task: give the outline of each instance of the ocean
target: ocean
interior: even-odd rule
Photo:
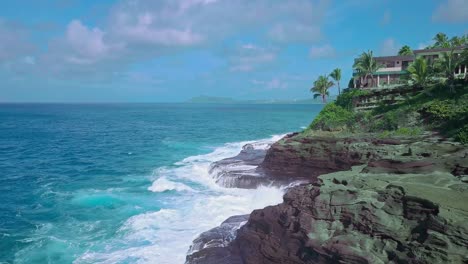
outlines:
[[[187,104],[0,104],[0,263],[184,263],[187,250],[197,235],[218,225],[230,216],[249,213],[253,210],[282,202],[283,189],[272,187],[263,187],[253,190],[223,188],[215,184],[208,170],[212,162],[238,154],[244,144],[253,142],[268,143],[279,139],[286,133],[300,130],[307,126],[321,109],[322,105],[209,105]]]

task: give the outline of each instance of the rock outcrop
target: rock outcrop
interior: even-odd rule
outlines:
[[[262,180],[284,183],[301,180],[309,183],[290,188],[285,195],[283,203],[252,212],[246,224],[239,229],[235,238],[225,239],[223,243],[212,243],[210,247],[202,246],[188,253],[187,264],[200,264],[223,263],[230,264],[273,263],[468,263],[468,202],[468,150],[465,146],[442,139],[430,134],[417,138],[381,139],[361,137],[306,136],[297,134],[288,136],[271,146],[264,158],[244,151],[239,157],[219,163],[225,165],[237,159],[241,164],[256,165],[251,172],[262,179],[246,185],[262,184]],[[202,235],[198,240],[198,245],[209,244],[203,237],[211,237],[211,241],[216,241],[216,236]],[[232,170],[227,174],[241,179],[245,176]],[[240,181],[233,181],[236,187],[241,186]]]
[[[200,263],[214,262],[222,263],[226,261],[228,263],[234,263],[236,256],[230,255],[226,249],[235,238],[238,230],[241,226],[247,222],[249,215],[232,216],[226,220],[219,226],[203,233],[197,238],[193,242],[188,252],[187,262],[196,264]]]
[[[205,259],[203,252],[198,252],[198,262],[187,263],[466,263],[468,259],[468,224],[466,220],[468,216],[468,185],[449,173],[409,174],[376,174],[360,173],[362,166],[352,171],[332,173],[319,177],[319,183],[294,187],[287,192],[282,204],[254,211],[251,215],[249,221],[238,231],[236,239],[226,247],[218,248],[217,254],[227,259],[213,257]]]
[[[339,171],[350,170],[352,166],[367,164],[366,172],[411,173],[424,173],[435,171],[457,172],[460,176],[468,171],[468,151],[464,146],[450,141],[445,141],[441,138],[431,134],[418,137],[393,139],[381,139],[366,135],[350,137],[337,137],[328,135],[320,136],[304,136],[300,134],[294,134],[286,137],[272,145],[260,167],[266,175],[275,180],[285,181],[290,180],[303,180],[314,181],[320,175]]]
[[[264,146],[257,148],[251,144],[246,144],[237,156],[221,160],[213,163],[210,169],[210,173],[219,185],[229,188],[240,188],[253,189],[262,184],[268,184],[271,182],[269,178],[267,178],[263,171],[259,166],[264,160],[268,146]]]

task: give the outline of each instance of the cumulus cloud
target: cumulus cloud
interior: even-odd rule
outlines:
[[[309,56],[312,58],[331,58],[335,56],[336,54],[335,50],[331,45],[327,44],[326,44],[322,46],[315,46],[311,48],[309,52]]]
[[[319,41],[322,37],[321,31],[319,26],[315,25],[311,25],[311,26],[303,24],[293,23],[287,23],[283,24],[279,24],[274,26],[269,32],[269,36],[273,39],[280,42],[303,42],[307,43]]]
[[[33,45],[29,43],[27,36],[28,36],[26,29],[20,25],[16,24],[6,21],[0,19],[0,63],[10,63],[15,60],[23,58],[26,56],[28,56],[36,50]]]
[[[433,21],[440,22],[454,23],[461,22],[468,22],[468,5],[466,0],[446,0],[438,6],[434,13],[432,17]]]
[[[117,17],[116,24],[113,25],[115,35],[125,42],[156,45],[164,45],[168,46],[175,45],[190,45],[200,43],[202,40],[202,36],[194,32],[187,26],[181,29],[175,28],[158,26],[157,21],[154,14],[148,12],[140,14],[133,18],[127,15],[122,14]]]
[[[236,47],[232,53],[229,60],[231,65],[230,70],[235,71],[246,72],[254,70],[266,64],[273,62],[276,58],[276,51],[272,48],[263,48],[253,44],[246,44]]]
[[[65,38],[66,45],[69,45],[73,53],[68,59],[72,62],[79,64],[88,64],[93,62],[108,55],[112,48],[112,47],[104,42],[104,37],[105,33],[98,28],[89,29],[78,20],[74,20],[68,24],[66,33]]]
[[[384,56],[390,56],[397,55],[397,54],[399,50],[399,46],[393,38],[388,38],[383,41],[383,42],[380,49],[380,54]]]
[[[162,0],[160,1],[125,1],[119,4],[110,13],[110,26],[114,32],[131,41],[145,41],[157,44],[190,45],[218,40],[227,35],[247,29],[258,28],[266,28],[267,36],[276,41],[283,42],[313,42],[321,38],[320,29],[329,0],[312,0],[278,1],[273,4],[270,0],[259,0],[255,1],[245,0],[230,1],[216,0]]]
[[[122,0],[112,6],[100,25],[91,25],[84,20],[75,19],[69,22],[62,35],[48,41],[47,51],[36,54],[29,54],[27,45],[22,41],[22,37],[15,32],[4,32],[5,27],[0,26],[0,50],[0,60],[10,59],[12,53],[30,66],[35,65],[41,75],[48,73],[55,77],[72,78],[70,77],[82,78],[86,76],[90,78],[114,78],[118,72],[126,71],[132,63],[155,59],[160,56],[195,47],[207,47],[212,48],[217,45],[223,46],[225,38],[237,36],[246,30],[253,32],[261,39],[276,45],[274,49],[254,45],[238,47],[231,52],[224,54],[231,71],[253,71],[276,60],[277,50],[291,43],[314,43],[322,38],[321,28],[331,0],[296,0],[292,1],[250,0],[170,0],[150,1]]]
[[[118,63],[125,59],[123,53],[125,49],[125,44],[108,38],[108,33],[102,29],[97,27],[89,27],[79,20],[72,20],[67,26],[63,35],[52,40],[49,43],[47,52],[40,54],[35,61],[37,65],[37,72],[41,74],[48,74],[56,78],[65,79],[74,78],[81,79],[85,78],[93,80],[101,79],[112,78],[114,73],[127,65]]]

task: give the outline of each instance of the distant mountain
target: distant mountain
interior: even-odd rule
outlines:
[[[199,97],[194,97],[185,102],[189,103],[204,104],[322,104],[322,100],[318,98],[316,99],[305,99],[289,100],[281,99],[259,100],[237,100],[232,98],[226,97],[197,96]],[[330,101],[337,99],[334,95],[327,99]]]
[[[187,103],[210,103],[225,104],[238,103],[234,99],[226,97],[220,97],[202,96],[197,96],[199,97],[194,97],[188,100]]]

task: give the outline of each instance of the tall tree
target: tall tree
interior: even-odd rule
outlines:
[[[329,94],[328,89],[332,87],[333,86],[333,82],[329,80],[327,75],[322,75],[317,78],[317,79],[313,84],[314,86],[309,90],[314,93],[314,99],[320,96],[322,97],[323,104],[324,103],[326,103],[326,98]]]
[[[442,76],[446,78],[450,88],[450,92],[454,92],[454,85],[453,85],[455,78],[455,71],[460,64],[463,57],[456,53],[455,52],[453,48],[451,50],[447,52],[443,52],[441,57],[437,62],[436,66],[439,71],[442,75]]]
[[[466,66],[464,67],[468,67],[468,47],[466,47],[463,51],[460,58],[460,64]],[[465,73],[465,81],[468,81],[468,73]]]
[[[433,46],[431,47],[436,48],[447,48],[451,45],[450,44],[449,40],[446,34],[439,32],[441,33],[437,33],[433,39],[434,43],[435,42]]]
[[[428,64],[426,59],[421,56],[415,59],[415,61],[408,66],[407,70],[409,73],[409,79],[412,83],[414,85],[418,87],[425,87],[427,83],[429,80],[430,72]]]
[[[458,47],[463,45],[464,43],[464,39],[460,37],[456,36],[455,36],[451,38],[449,42],[450,44],[450,46],[454,47]]]
[[[374,85],[374,73],[382,66],[377,63],[377,62],[373,56],[373,52],[369,50],[368,52],[363,52],[360,56],[355,62],[353,66],[354,69],[357,70],[360,76],[367,80],[367,77],[370,76],[371,78],[371,85]]]
[[[330,74],[330,77],[334,80],[335,80],[337,85],[339,94],[341,94],[340,84],[341,76],[341,69],[339,68],[334,69]]]
[[[408,56],[413,55],[413,51],[412,50],[408,45],[405,45],[399,50],[398,55],[403,56]]]

